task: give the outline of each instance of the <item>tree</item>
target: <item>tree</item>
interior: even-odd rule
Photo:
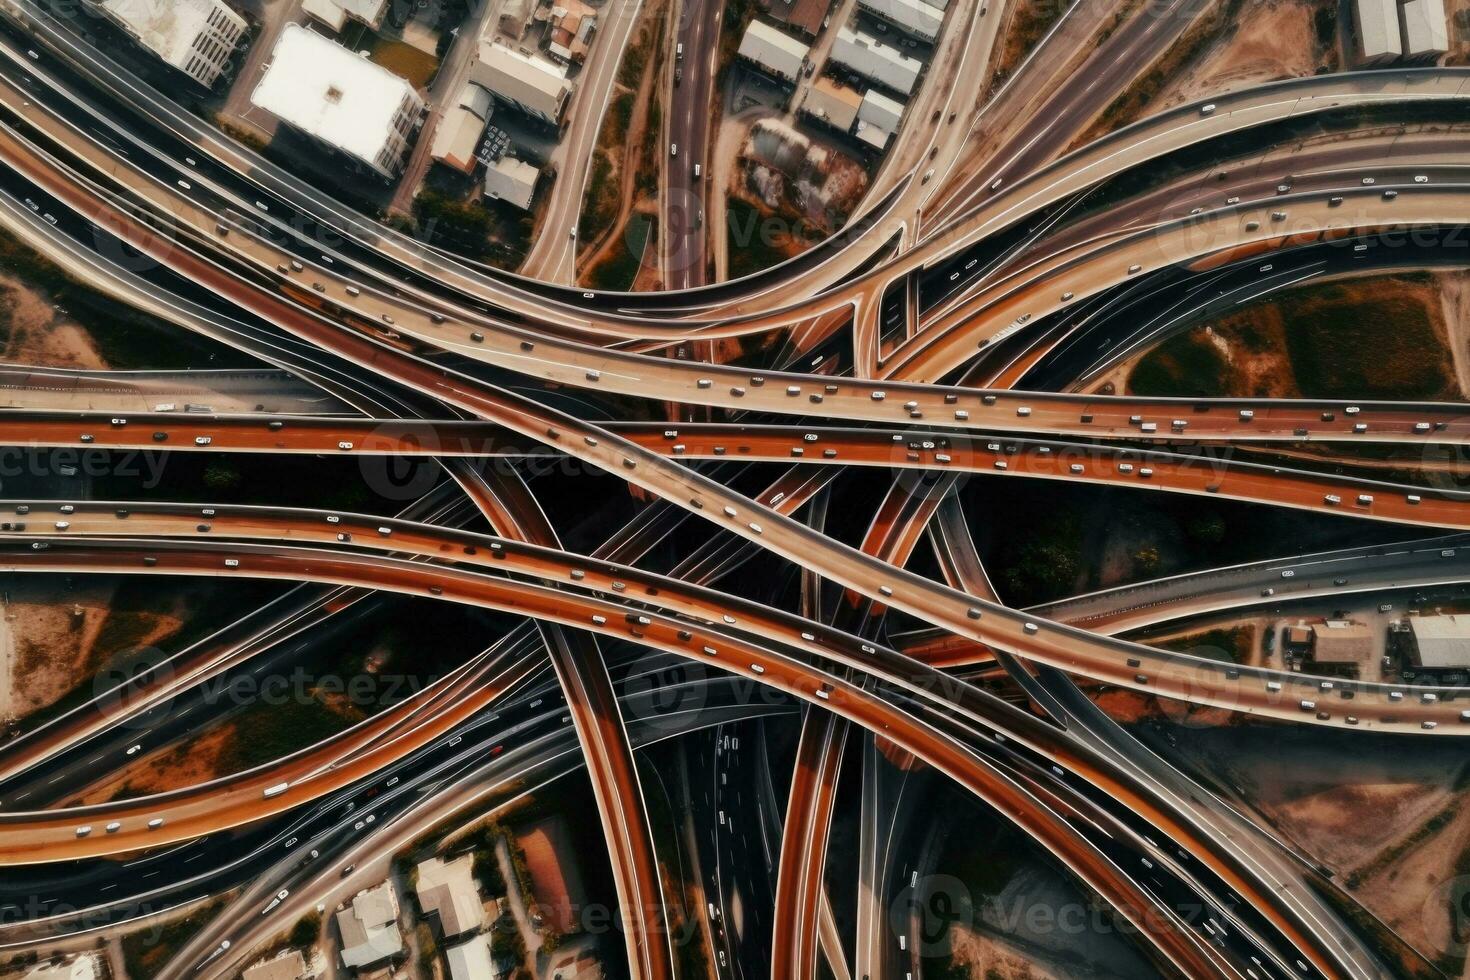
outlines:
[[[304,950],[313,945],[319,936],[321,924],[320,913],[312,912],[304,916],[295,923],[288,937],[289,944],[293,947]]]
[[[203,476],[203,481],[207,489],[215,492],[232,490],[238,487],[241,481],[241,474],[230,465],[219,463],[213,463],[206,467]]]
[[[1152,546],[1146,546],[1134,552],[1133,560],[1137,568],[1145,574],[1152,574],[1158,571],[1161,564],[1161,558],[1157,549]]]

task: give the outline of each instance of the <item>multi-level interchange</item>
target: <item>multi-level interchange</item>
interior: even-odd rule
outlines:
[[[0,0],[0,589],[0,977],[755,980],[947,980],[1037,977],[1463,977],[1470,948],[1470,821],[1464,814],[1470,671],[1470,72],[1466,11],[1431,0],[1051,4],[1038,0],[80,0]]]

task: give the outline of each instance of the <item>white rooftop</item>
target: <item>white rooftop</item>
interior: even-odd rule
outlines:
[[[540,170],[526,162],[509,156],[504,156],[487,168],[484,183],[485,192],[487,196],[509,202],[524,210],[529,210]]]
[[[451,980],[491,980],[495,975],[489,948],[489,935],[479,935],[464,943],[447,948],[445,952]]]
[[[1405,53],[1413,55],[1443,53],[1449,51],[1449,40],[1445,10],[1442,0],[1410,0],[1398,8],[1402,24]]]
[[[181,68],[189,60],[195,39],[207,29],[208,17],[216,5],[212,0],[102,0],[102,7],[111,16],[125,25],[142,43],[170,65]]]
[[[1394,0],[1353,0],[1355,17],[1365,58],[1371,59],[1401,54],[1397,6]]]
[[[1457,668],[1470,666],[1470,615],[1462,614],[1409,617],[1408,622],[1415,638],[1421,665],[1430,668]]]
[[[809,50],[808,46],[761,21],[753,20],[749,25],[738,49],[738,54],[787,79],[794,79],[798,77]]]
[[[251,97],[252,103],[316,137],[368,162],[374,162],[388,139],[405,98],[416,94],[408,81],[340,45],[295,23],[285,27],[274,49],[269,65]]]

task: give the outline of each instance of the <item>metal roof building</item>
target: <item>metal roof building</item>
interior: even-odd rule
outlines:
[[[869,88],[864,94],[858,110],[858,120],[881,128],[890,133],[897,132],[905,109],[905,104]]]
[[[246,21],[220,0],[102,0],[97,6],[107,19],[167,64],[183,72],[207,88],[213,86],[229,65],[236,46],[247,30]]]
[[[554,124],[559,123],[571,89],[564,67],[542,58],[530,57],[484,37],[481,41],[477,59],[471,66],[470,79],[490,92],[498,99],[533,117]]]
[[[383,176],[391,178],[401,167],[410,138],[425,105],[409,81],[326,38],[296,24],[288,24],[277,41],[271,61],[251,96],[251,102],[301,131],[371,166]]]
[[[858,116],[862,98],[856,90],[835,82],[828,78],[824,77],[815,80],[802,104],[802,110],[809,115],[834,128],[846,132],[850,131]]]
[[[1428,669],[1451,670],[1470,668],[1470,614],[1446,614],[1430,616],[1413,616],[1406,619],[1414,641],[1415,652],[1413,658],[1417,665]]]
[[[1352,0],[1352,7],[1354,24],[1361,46],[1360,56],[1367,61],[1383,60],[1396,57],[1401,53],[1397,6],[1394,0]]]
[[[1446,16],[1442,0],[1409,0],[1399,7],[1400,26],[1402,30],[1404,53],[1411,55],[1437,55],[1449,51],[1449,40]]]
[[[491,198],[505,201],[523,210],[529,210],[540,174],[536,167],[514,157],[504,156],[487,167],[484,182],[485,195]]]
[[[922,63],[877,40],[871,36],[843,25],[834,41],[830,54],[832,60],[850,70],[907,96],[911,93],[922,69]]]
[[[809,51],[808,46],[761,21],[753,20],[749,25],[738,49],[738,55],[770,74],[784,80],[793,81],[798,78]]]
[[[921,0],[857,0],[860,7],[903,31],[923,40],[931,42],[937,39],[944,16],[942,11]]]

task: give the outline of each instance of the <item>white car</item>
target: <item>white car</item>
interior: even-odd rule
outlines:
[[[678,153],[678,148],[676,143],[670,143],[670,153],[671,157],[677,157]]]

